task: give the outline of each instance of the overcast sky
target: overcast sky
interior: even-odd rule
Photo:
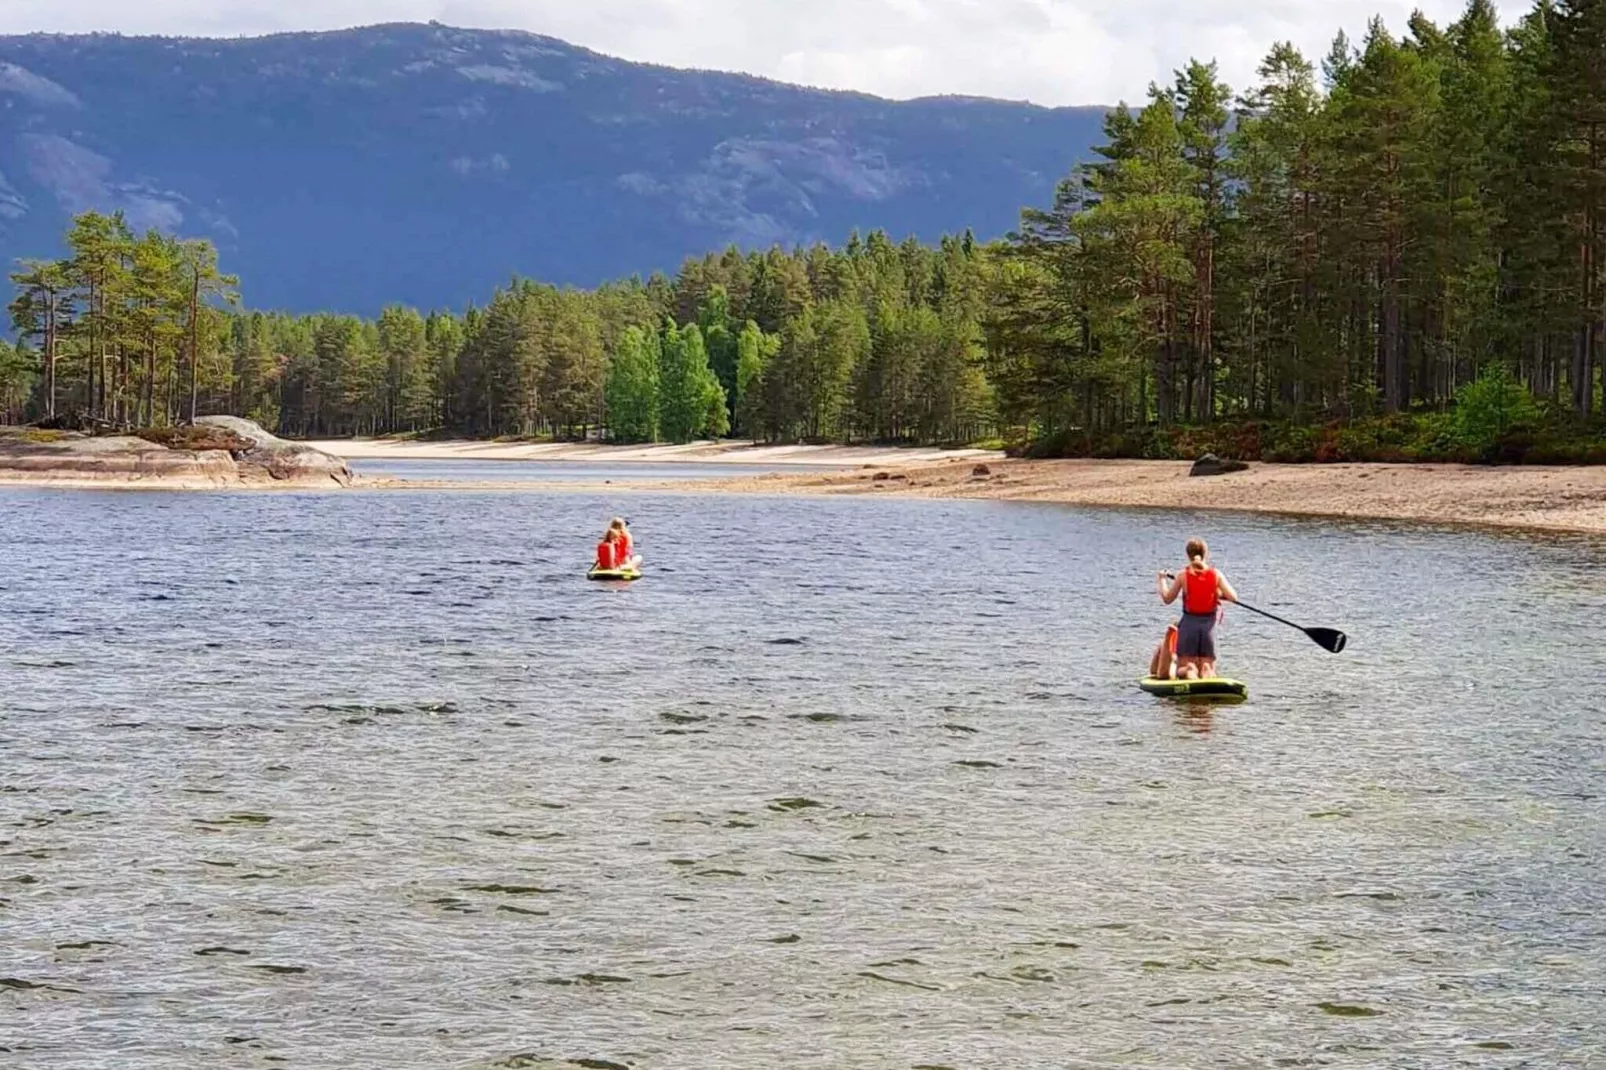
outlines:
[[[1150,80],[1164,80],[1191,55],[1219,60],[1224,75],[1236,89],[1249,83],[1259,59],[1278,40],[1292,40],[1317,60],[1340,27],[1359,39],[1371,14],[1380,14],[1401,34],[1413,6],[1444,23],[1459,15],[1464,0],[1198,0],[1190,4],[1161,0],[0,0],[0,33],[93,31],[225,36],[433,19],[459,26],[527,29],[625,58],[682,66],[744,71],[811,85],[861,90],[896,97],[960,92],[1056,104],[1104,104],[1141,98]],[[1530,6],[1526,0],[1496,0],[1508,22]]]

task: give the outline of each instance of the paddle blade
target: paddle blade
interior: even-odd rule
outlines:
[[[1343,632],[1332,629],[1322,628],[1309,628],[1304,630],[1312,640],[1325,649],[1335,654],[1342,652],[1347,644],[1347,636]]]

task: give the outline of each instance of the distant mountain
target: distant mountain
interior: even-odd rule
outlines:
[[[53,253],[71,213],[122,208],[137,227],[156,226],[214,239],[253,306],[371,312],[390,300],[437,307],[481,298],[514,273],[577,284],[677,267],[683,258],[735,242],[745,247],[844,238],[853,227],[931,238],[970,225],[984,238],[1011,230],[1023,205],[1047,203],[1056,183],[1098,138],[1101,108],[1053,109],[973,98],[934,98],[905,102],[794,87],[748,76],[680,70],[623,62],[543,36],[402,23],[341,32],[226,40],[33,35],[0,38],[0,263]]]

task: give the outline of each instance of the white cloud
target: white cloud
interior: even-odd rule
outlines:
[[[1455,19],[1463,5],[1459,0],[1265,0],[1257,4],[1219,0],[1181,4],[1159,0],[760,0],[215,0],[206,4],[178,0],[0,0],[0,33],[113,30],[129,33],[234,35],[433,19],[460,26],[522,29],[553,35],[608,54],[677,66],[739,70],[812,85],[861,90],[896,97],[957,93],[1028,99],[1047,104],[1103,103],[1141,98],[1150,80],[1166,81],[1190,56],[1219,59],[1223,75],[1237,88],[1248,84],[1261,57],[1278,40],[1292,40],[1316,61],[1340,28],[1359,39],[1371,15],[1380,14],[1400,34],[1414,6],[1441,23]],[[1498,0],[1508,21],[1527,8],[1526,0]]]

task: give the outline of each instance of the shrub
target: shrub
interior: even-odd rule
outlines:
[[[1549,412],[1499,368],[1462,390],[1453,412],[1402,413],[1322,424],[1260,421],[1222,422],[1213,425],[1161,428],[1146,425],[1100,431],[1072,428],[1024,445],[1014,453],[1031,457],[1137,458],[1190,461],[1210,452],[1223,459],[1288,463],[1371,462],[1391,463],[1438,462],[1521,464],[1606,464],[1606,419],[1584,420],[1564,407]]]
[[[1273,431],[1269,444],[1264,453],[1264,460],[1282,463],[1307,463],[1316,460],[1318,441],[1316,429],[1294,425],[1286,425]]]
[[[1531,446],[1531,436],[1525,440],[1516,433],[1530,431],[1539,419],[1539,407],[1528,390],[1515,380],[1503,364],[1496,363],[1489,366],[1477,380],[1463,387],[1457,394],[1454,416],[1454,424],[1459,443],[1480,460],[1498,464],[1502,457],[1517,457],[1507,463],[1521,463],[1521,456],[1526,453],[1525,441]]]
[[[5,437],[30,444],[47,444],[66,440],[76,437],[72,432],[52,428],[30,427],[24,427],[13,430],[9,429],[0,429],[0,433]]]
[[[236,454],[250,451],[254,446],[253,442],[225,429],[206,426],[179,426],[171,427],[137,429],[133,433],[136,437],[171,449],[195,451],[221,450]]]

